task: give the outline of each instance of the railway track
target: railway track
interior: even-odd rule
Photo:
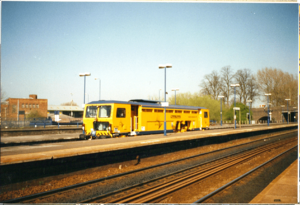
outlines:
[[[216,195],[220,194],[223,190],[232,186],[236,183],[243,180],[246,177],[254,173],[258,170],[262,168],[269,163],[270,163],[276,159],[279,158],[285,154],[293,149],[297,148],[297,144],[289,149],[281,153],[267,161],[251,170],[229,182],[223,186],[217,189],[206,195],[194,202],[194,203],[215,203],[213,197]],[[211,201],[212,199],[212,202]]]
[[[200,180],[217,173],[232,166],[233,166],[257,156],[272,149],[275,149],[291,142],[296,142],[296,139],[292,139],[284,142],[280,142],[270,145],[265,146],[261,148],[249,151],[238,156],[229,157],[220,161],[214,162],[209,164],[203,168],[202,167],[187,171],[188,172],[166,180],[160,180],[160,182],[153,184],[149,184],[150,187],[141,189],[137,191],[133,191],[129,193],[124,192],[124,196],[116,197],[115,195],[111,196],[107,199],[105,199],[105,196],[99,197],[92,199],[84,201],[82,202],[95,203],[156,203],[160,202],[161,199],[165,198],[168,194],[187,186],[192,184]],[[292,150],[296,145],[291,148]]]
[[[89,203],[94,202],[117,203],[136,203],[155,202],[159,201],[168,194],[188,185],[221,171],[223,169],[235,165],[269,150],[284,146],[282,145],[283,137],[273,136],[265,139],[231,147],[220,150],[193,156],[186,158],[165,163],[124,173],[86,182],[50,191],[5,201],[3,202],[10,203],[22,202],[25,203],[36,203],[59,202],[80,202]],[[137,175],[147,171],[171,165],[211,154],[223,151],[233,149],[239,150],[226,155],[225,157],[220,157],[215,161],[210,160],[204,163],[193,166],[185,170],[180,170],[169,176],[159,177],[149,180],[149,182],[142,181],[143,186],[138,183],[127,187],[128,188],[120,188],[119,191],[110,191],[99,196],[99,192],[91,190],[102,185],[110,180],[115,180],[119,181],[121,177],[127,177],[133,174]],[[256,146],[268,143],[274,141],[278,141],[279,138],[281,140],[273,145],[264,145],[265,147],[261,147],[256,151],[252,150]],[[91,198],[87,200],[79,197],[73,198],[79,194]],[[287,139],[288,141],[284,140],[285,143],[289,143],[296,140],[294,139]],[[240,153],[239,156],[231,157],[230,156],[238,154],[240,152],[244,152],[248,149],[247,153]],[[143,188],[148,186],[147,190]],[[95,195],[98,197],[90,197]],[[221,160],[223,162],[216,162]],[[245,147],[242,150],[241,147]],[[62,200],[62,195],[64,200]]]

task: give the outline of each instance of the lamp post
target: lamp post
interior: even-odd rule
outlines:
[[[224,98],[224,96],[218,96],[219,99],[220,97],[220,113],[221,119],[220,124],[222,127],[222,98]]]
[[[285,108],[285,105],[281,105],[282,109],[282,120],[283,124],[284,122],[283,109],[284,106]]]
[[[249,104],[249,126],[251,123],[251,106],[252,100],[247,100],[247,101]]]
[[[176,91],[180,91],[179,90],[178,88],[175,88],[171,90],[174,91],[175,91],[175,106],[176,104]]]
[[[236,107],[236,87],[239,87],[241,85],[237,84],[231,84],[231,87],[234,87],[234,107]],[[234,126],[236,130],[236,113],[234,109]]]
[[[267,96],[267,102],[268,112],[267,110],[268,114],[268,117],[267,122],[269,127],[270,118],[269,115],[269,95],[270,97],[271,93],[266,93],[265,96]]]
[[[159,69],[164,69],[165,73],[164,76],[165,74],[164,85],[164,95],[165,99],[164,99],[166,103],[166,68],[172,68],[172,65],[171,64],[167,64],[165,65],[159,65]],[[165,113],[164,118],[164,136],[166,136],[166,104],[165,102],[164,113]]]
[[[289,116],[288,105],[288,101],[290,101],[290,99],[285,99],[287,102],[287,124],[289,124]]]
[[[90,73],[80,73],[79,75],[80,77],[84,77],[84,99],[83,104],[84,102],[83,107],[85,103],[85,94],[86,80],[86,76],[90,76],[92,74]]]
[[[101,79],[99,78],[95,78],[95,80],[99,80],[99,102],[101,98],[100,99],[101,86]]]

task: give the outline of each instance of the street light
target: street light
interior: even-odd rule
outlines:
[[[164,76],[165,74],[164,85],[164,95],[165,99],[164,99],[166,103],[166,68],[172,68],[172,65],[171,64],[167,64],[165,65],[161,65],[157,66],[160,68],[158,69],[164,69],[165,73]],[[165,112],[164,119],[164,136],[166,136],[166,107],[165,105],[164,112]]]
[[[101,86],[101,79],[99,78],[95,78],[95,80],[99,80],[99,102],[101,98],[100,99]]]
[[[221,119],[220,124],[222,127],[222,98],[224,98],[224,96],[218,96],[219,99],[220,97],[220,108],[221,112],[220,110]]]
[[[236,107],[236,87],[239,87],[241,85],[237,84],[231,84],[231,87],[234,87],[234,107]],[[235,126],[234,126],[236,130],[236,113],[234,109],[234,122]]]
[[[252,100],[247,100],[247,101],[249,104],[249,126],[251,123],[250,124],[251,121],[251,112],[250,108],[251,106]]]
[[[290,99],[285,99],[287,102],[287,124],[289,124],[289,116],[288,105],[288,101],[290,101]]]
[[[285,107],[285,105],[281,105],[282,109],[282,122],[284,123],[283,108]]]
[[[175,88],[171,90],[174,91],[175,91],[175,106],[176,104],[176,91],[180,91],[179,90],[178,88]]]
[[[267,96],[267,100],[268,114],[268,120],[267,121],[269,127],[270,118],[269,117],[269,95],[270,97],[271,93],[266,93],[265,95]]]
[[[86,76],[90,76],[92,74],[90,73],[80,73],[79,75],[80,77],[84,77],[84,102],[83,107],[85,103],[85,94],[86,80]]]

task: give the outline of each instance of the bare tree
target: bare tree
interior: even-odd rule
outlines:
[[[6,97],[6,93],[1,89],[3,88],[0,89],[1,95],[0,93],[1,97],[1,102],[3,102],[4,101]]]
[[[252,100],[252,104],[255,100],[255,97],[256,99],[259,95],[259,87],[256,79],[254,75],[250,75],[252,76],[248,79],[247,83],[247,87],[246,89],[247,95],[249,100]]]
[[[266,93],[271,93],[270,100],[271,103],[275,106],[283,105],[286,103],[285,99],[287,98],[291,99],[290,105],[296,105],[298,101],[297,102],[298,96],[298,83],[297,78],[295,75],[284,72],[279,69],[273,68],[265,68],[263,69],[258,71],[257,74],[257,79],[260,83],[259,90],[262,96]]]
[[[219,94],[221,90],[221,79],[217,72],[215,71],[214,71],[210,74],[205,75],[203,81],[202,79],[202,83],[199,85],[202,89],[201,90],[201,94],[206,95],[210,95],[214,98],[212,99],[217,99]]]
[[[243,102],[245,105],[249,94],[248,95],[247,88],[247,83],[251,76],[251,73],[249,69],[239,69],[234,76],[236,81],[240,84],[240,85],[237,90],[237,94],[238,94],[240,98],[240,102]]]
[[[76,103],[72,101],[70,102],[62,103],[61,106],[78,106],[77,103]]]
[[[227,102],[227,106],[229,106],[229,100],[230,96],[232,93],[232,87],[230,85],[232,84],[232,80],[234,76],[232,73],[231,67],[230,66],[226,66],[221,68],[221,84],[220,89],[221,87],[221,92],[224,96],[224,100]]]

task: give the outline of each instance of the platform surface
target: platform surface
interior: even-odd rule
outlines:
[[[15,136],[2,136],[1,139],[1,143],[4,144],[18,144],[25,143],[44,142],[49,142],[61,140],[69,140],[73,139],[74,140],[78,140],[79,138],[79,134],[77,133],[64,133],[60,134],[49,134],[33,135]]]
[[[168,133],[166,137],[162,134],[150,135],[143,135],[131,137],[121,138],[100,139],[94,140],[84,140],[68,142],[52,143],[44,143],[36,145],[30,145],[6,147],[1,147],[1,165],[10,164],[49,159],[53,159],[65,157],[111,151],[136,147],[140,147],[159,144],[176,142],[204,138],[217,137],[229,135],[270,129],[283,128],[289,126],[297,128],[295,125],[277,125],[275,126],[251,127],[235,129],[209,130],[203,131],[195,131],[180,133]],[[2,138],[0,140],[11,140],[18,141],[38,137],[35,135],[33,136],[29,136]],[[45,138],[57,137],[57,135],[46,135]],[[75,133],[68,136],[78,137],[79,135]],[[67,137],[67,134],[60,134],[63,136]]]
[[[280,204],[284,203],[295,204],[297,203],[297,192],[298,180],[297,173],[298,160],[295,160],[289,167],[276,178],[259,194],[249,203],[254,204],[262,204],[260,203],[269,204]]]

